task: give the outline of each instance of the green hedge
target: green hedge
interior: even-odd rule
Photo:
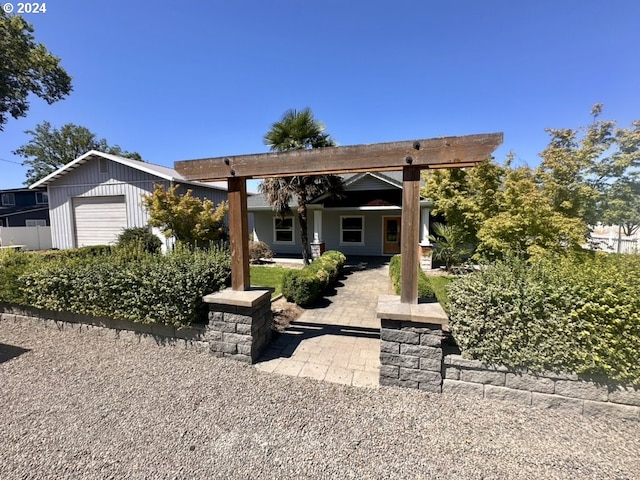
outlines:
[[[318,300],[326,289],[335,284],[346,262],[346,257],[341,252],[335,251],[327,251],[320,257],[307,266],[300,270],[292,270],[285,273],[282,280],[282,291],[284,296],[288,301],[293,302],[301,306],[309,306]]]
[[[640,384],[640,256],[626,255],[584,255],[571,258],[540,260],[532,264],[515,258],[496,263],[481,271],[456,280],[449,288],[450,306],[450,324],[454,337],[464,353],[490,364],[500,364],[519,369],[541,372],[546,370],[582,374],[595,377],[604,376],[622,382]]]
[[[25,293],[21,287],[22,285],[17,279],[27,272],[35,268],[35,264],[43,259],[43,257],[25,252],[19,252],[8,249],[0,251],[0,302],[12,303],[20,305],[28,305],[28,301]]]
[[[197,251],[177,251],[164,256],[137,253],[131,256],[124,250],[115,250],[113,254],[83,255],[65,254],[46,256],[22,253],[26,259],[13,260],[14,272],[12,277],[0,275],[2,289],[0,295],[2,300],[41,308],[122,319],[145,323],[159,323],[181,327],[203,320],[207,307],[202,301],[202,296],[218,290],[227,284],[230,276],[230,258],[227,252],[221,249],[213,249],[209,252]]]
[[[390,259],[389,272],[394,290],[397,295],[401,295],[401,287],[402,283],[401,278],[401,255],[395,255]],[[418,298],[436,298],[434,291],[424,271],[417,265],[418,273]]]

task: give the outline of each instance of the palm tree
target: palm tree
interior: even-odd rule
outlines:
[[[451,271],[451,267],[462,264],[473,253],[473,249],[471,245],[465,242],[465,231],[457,226],[434,223],[432,227],[435,234],[428,237],[435,247],[433,254],[435,258],[444,262],[447,271]]]
[[[294,197],[298,200],[297,215],[299,220],[303,259],[305,264],[309,264],[311,256],[308,235],[308,220],[307,205],[310,200],[325,193],[329,193],[333,196],[339,195],[342,191],[342,178],[334,175],[313,175],[311,176],[302,176],[267,178],[260,184],[259,189],[265,196],[275,211],[282,217],[290,211],[290,204]],[[264,137],[264,143],[269,146],[271,150],[279,152],[335,146],[335,142],[326,131],[323,123],[315,119],[310,107],[299,111],[293,109],[286,111],[281,119],[273,124]]]

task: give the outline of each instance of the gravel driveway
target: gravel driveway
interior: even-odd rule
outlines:
[[[394,388],[365,389],[259,372],[250,366],[183,349],[142,344],[134,345],[115,338],[4,321],[0,323],[0,479],[121,479],[125,478],[244,479],[337,479],[506,478],[637,479],[640,474],[640,423],[612,419],[607,422],[556,411],[545,411],[485,400],[477,403],[465,399]],[[14,346],[29,350],[22,355]]]

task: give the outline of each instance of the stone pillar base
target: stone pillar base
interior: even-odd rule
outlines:
[[[271,328],[272,316],[270,299],[273,289],[254,289],[247,291],[236,291],[227,289],[216,293],[205,296],[202,300],[209,304],[209,323],[205,332],[205,339],[209,342],[211,354],[220,357],[228,357],[244,362],[255,363],[264,349],[270,343],[272,332]]]
[[[421,244],[420,247],[421,254],[421,258],[420,263],[422,270],[432,270],[432,263],[433,245],[425,245]]]
[[[443,355],[442,351],[443,325],[448,324],[448,318],[438,303],[412,304],[402,304],[399,296],[386,295],[379,298],[377,317],[381,319],[380,385],[395,386],[418,389],[436,393],[442,393],[442,383]]]
[[[312,242],[310,245],[312,258],[315,260],[316,259],[320,257],[325,251],[325,243],[323,242]]]

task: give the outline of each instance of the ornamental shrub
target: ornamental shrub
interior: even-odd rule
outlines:
[[[227,284],[230,277],[230,258],[228,252],[219,248],[208,251],[188,251],[179,249],[167,255],[161,256],[148,254],[131,257],[118,255],[87,257],[62,257],[43,263],[37,268],[26,272],[18,280],[28,304],[40,308],[99,316],[104,316],[144,323],[159,323],[181,327],[204,320],[206,305],[201,301],[204,295],[219,290]]]
[[[270,259],[273,257],[273,253],[265,242],[249,240],[249,258],[252,263],[256,263],[263,259]]]
[[[401,287],[402,283],[401,278],[401,255],[396,255],[391,258],[389,268],[389,272],[391,279],[392,285],[397,296],[401,294]],[[435,294],[429,280],[423,270],[418,265],[418,298],[429,298],[436,299]]]
[[[282,291],[284,296],[288,301],[293,302],[301,306],[308,306],[317,301],[325,290],[333,285],[339,277],[346,262],[346,257],[341,252],[335,251],[327,251],[320,257],[307,266],[300,270],[292,270],[285,273],[282,282]]]
[[[149,253],[159,253],[163,242],[146,227],[134,227],[125,229],[118,237],[117,244],[118,248],[137,248]]]
[[[550,371],[574,373],[589,376],[605,376],[621,382],[640,384],[640,256],[612,255],[579,255],[567,258],[550,258],[528,262],[512,257],[493,264],[482,270],[458,279],[449,286],[451,331],[464,354],[491,364],[497,364],[534,372]]]

